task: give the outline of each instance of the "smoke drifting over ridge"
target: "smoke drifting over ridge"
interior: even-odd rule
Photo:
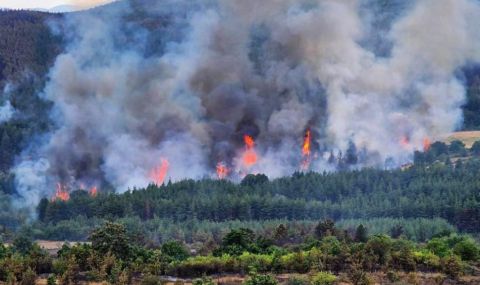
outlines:
[[[455,74],[462,66],[480,61],[480,4],[472,0],[434,0],[404,1],[402,13],[385,26],[377,27],[378,19],[371,1],[339,0],[219,1],[120,2],[108,9],[72,16],[67,23],[69,44],[65,52],[57,58],[42,96],[54,102],[53,118],[57,125],[56,130],[24,151],[15,170],[18,191],[27,205],[34,205],[42,195],[54,192],[56,182],[73,188],[110,185],[119,191],[145,186],[153,181],[151,169],[161,171],[163,161],[168,161],[167,179],[212,177],[219,163],[227,167],[230,178],[235,179],[247,173],[264,173],[271,177],[287,175],[303,168],[302,145],[307,131],[311,131],[311,157],[305,170],[334,170],[340,160],[352,167],[372,166],[385,167],[386,161],[398,165],[410,161],[414,150],[421,150],[426,139],[436,139],[453,130],[461,123],[465,88]],[[255,163],[245,165],[241,159],[247,150],[255,153]],[[372,40],[372,35],[382,32],[382,51]],[[245,146],[245,135],[254,138],[252,146]],[[129,20],[140,14],[140,21]],[[349,158],[353,151],[355,159]]]

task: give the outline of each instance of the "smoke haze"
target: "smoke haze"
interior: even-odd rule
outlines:
[[[58,57],[50,73],[50,80],[41,96],[55,103],[52,117],[56,124],[55,130],[26,149],[15,169],[18,190],[24,204],[33,205],[43,196],[51,196],[58,182],[75,189],[85,185],[124,191],[130,188],[147,186],[152,181],[151,172],[164,159],[169,161],[167,179],[215,177],[216,164],[223,163],[230,169],[230,179],[236,180],[248,173],[264,173],[273,178],[290,174],[301,169],[303,140],[307,129],[312,131],[312,154],[306,170],[333,171],[343,159],[352,168],[367,166],[384,167],[389,160],[397,166],[412,160],[413,150],[422,150],[425,140],[436,140],[461,125],[465,88],[456,75],[463,66],[480,61],[480,5],[474,0],[439,0],[395,1],[402,8],[393,16],[377,13],[377,1],[334,0],[276,1],[151,1],[119,2],[105,9],[68,17],[65,29],[69,43],[65,52]],[[243,164],[244,135],[253,136],[256,161],[252,166]],[[139,15],[140,21],[129,21]],[[357,157],[349,160],[348,153]]]

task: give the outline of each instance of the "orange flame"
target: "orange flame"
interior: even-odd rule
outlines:
[[[429,138],[427,137],[426,136],[423,140],[423,148],[424,152],[426,152],[430,150],[431,146],[431,142]]]
[[[229,170],[225,163],[221,162],[219,163],[218,163],[216,167],[217,177],[220,179],[224,179],[228,176],[229,172]]]
[[[95,186],[94,186],[90,188],[89,191],[89,195],[92,197],[96,197],[98,193],[97,187]]]
[[[153,183],[157,185],[162,185],[164,181],[169,168],[169,164],[168,160],[162,158],[161,160],[161,164],[158,166],[152,169],[150,173],[150,177]]]
[[[407,148],[410,144],[409,138],[406,136],[402,136],[401,141],[400,139],[400,144],[402,147]]]
[[[251,136],[247,135],[244,135],[245,151],[243,154],[242,159],[243,163],[246,167],[250,167],[254,165],[257,162],[258,158],[254,148],[255,144],[254,140]]]
[[[68,201],[70,199],[70,195],[66,186],[62,185],[61,183],[57,183],[55,196],[51,198],[52,202],[58,200],[64,201]]]
[[[302,151],[302,154],[305,156],[310,156],[311,152],[311,134],[310,130],[307,130],[305,135],[304,140]]]
[[[309,166],[310,168],[311,156],[311,131],[309,130],[307,130],[305,134],[303,143],[302,148],[302,153],[303,159],[301,165],[301,169],[304,170],[308,170]]]
[[[247,148],[253,148],[255,143],[253,138],[252,137],[248,135],[244,135],[244,142]]]

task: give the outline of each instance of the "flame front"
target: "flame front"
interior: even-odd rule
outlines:
[[[423,148],[424,152],[426,152],[430,150],[431,146],[431,142],[429,138],[427,137],[426,136],[423,140]]]
[[[248,135],[244,135],[245,151],[243,154],[242,159],[244,166],[248,168],[252,166],[257,163],[258,158],[257,154],[254,148],[255,146],[254,138]]]
[[[400,140],[400,144],[403,148],[408,149],[408,148],[410,145],[410,141],[407,135],[403,135],[405,136],[402,136]]]
[[[89,191],[89,195],[92,197],[96,197],[98,193],[97,187],[95,186],[94,186],[90,188]]]
[[[307,130],[305,134],[302,149],[302,158],[301,169],[304,170],[308,170],[310,166],[311,160],[311,131],[309,130]]]
[[[152,182],[158,186],[163,184],[169,168],[169,164],[168,160],[162,158],[161,160],[161,164],[152,169],[150,173],[150,178]]]
[[[57,183],[56,190],[54,197],[52,197],[52,201],[56,201],[58,200],[63,201],[67,201],[70,199],[70,195],[66,186],[61,184],[62,183]]]
[[[224,179],[228,176],[229,172],[229,170],[225,163],[221,162],[219,163],[218,163],[216,167],[217,177],[220,179]]]

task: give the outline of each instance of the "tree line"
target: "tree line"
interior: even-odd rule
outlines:
[[[46,198],[41,201],[37,209],[39,221],[45,224],[56,224],[62,221],[80,219],[116,219],[132,217],[145,221],[157,218],[170,220],[175,223],[194,220],[220,222],[235,220],[244,221],[258,221],[279,219],[292,220],[315,220],[329,218],[336,221],[350,219],[395,218],[411,219],[418,218],[443,218],[463,232],[477,232],[480,228],[480,197],[477,192],[480,187],[479,162],[477,158],[450,164],[439,163],[426,166],[420,165],[402,170],[389,170],[367,169],[346,172],[324,173],[295,173],[294,175],[269,181],[265,175],[247,175],[240,184],[222,180],[186,180],[159,186],[151,185],[144,189],[134,189],[123,194],[103,193],[91,198],[85,191],[72,192],[69,201],[51,201]]]

